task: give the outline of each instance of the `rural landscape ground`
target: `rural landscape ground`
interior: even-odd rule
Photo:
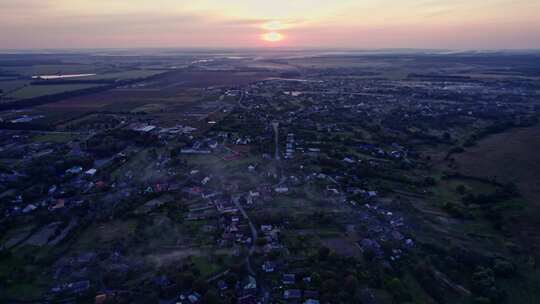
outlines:
[[[536,52],[336,51],[232,50],[228,51],[156,49],[10,53],[0,54],[0,303],[456,303],[540,303],[540,138],[540,55]]]

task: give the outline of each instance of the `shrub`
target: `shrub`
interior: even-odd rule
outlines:
[[[493,269],[496,275],[503,277],[508,277],[512,276],[515,272],[515,268],[513,264],[507,261],[501,259],[497,259],[494,263]]]

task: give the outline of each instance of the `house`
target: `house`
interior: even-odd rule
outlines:
[[[199,293],[195,292],[191,293],[184,293],[179,296],[177,302],[175,303],[186,304],[194,304],[199,302],[201,298],[201,296]]]
[[[22,211],[24,213],[28,213],[33,211],[38,208],[35,205],[31,204],[30,204],[26,206]]]
[[[152,125],[143,125],[133,128],[132,130],[139,132],[146,133],[150,132],[157,128],[156,126]]]
[[[193,149],[185,148],[187,149],[182,149],[181,148],[180,153],[185,154],[211,154],[211,151],[209,150],[203,150]]]
[[[55,185],[54,185],[50,187],[48,191],[48,194],[51,195],[55,193],[58,189],[59,188]]]
[[[237,303],[238,304],[256,304],[257,302],[255,295],[249,294],[238,298]]]
[[[205,185],[211,180],[211,177],[208,177],[208,176],[204,178],[201,182],[204,186]]]
[[[328,186],[327,187],[326,189],[329,194],[334,195],[339,195],[339,193],[340,193],[338,189]]]
[[[319,297],[319,293],[318,291],[310,290],[305,290],[304,293],[304,298],[309,299],[318,299]],[[317,302],[318,304],[318,301]]]
[[[286,300],[299,299],[302,297],[302,293],[301,290],[296,289],[293,289],[289,290],[285,290],[283,294],[283,298]]]
[[[296,278],[295,274],[284,274],[282,277],[282,283],[285,285],[290,285],[295,284],[296,280]]]
[[[255,277],[251,276],[248,276],[246,280],[244,280],[243,290],[253,290],[257,288],[257,283]]]
[[[202,196],[203,199],[209,199],[217,196],[221,193],[208,191],[203,191]]]
[[[212,149],[216,149],[218,146],[218,142],[215,140],[210,140],[208,143],[208,147],[210,147]]]
[[[65,207],[65,199],[58,199],[54,205],[50,207],[49,206],[49,210],[57,210]]]
[[[153,283],[157,286],[163,288],[164,288],[170,285],[171,283],[171,281],[164,275],[160,275],[162,276],[158,276],[153,279]]]
[[[281,193],[279,194],[286,193],[290,190],[286,187],[280,186],[282,187],[278,187],[274,189],[276,193]]]
[[[392,151],[391,153],[390,151],[390,156],[396,159],[398,159],[402,158],[402,156],[401,152],[397,151]]]
[[[83,170],[84,169],[80,166],[75,166],[71,168],[65,171],[67,172],[64,173],[69,174],[78,174],[82,172]]]
[[[96,295],[94,304],[102,304],[106,302],[107,300],[107,295],[105,294],[100,294]]]
[[[97,256],[97,254],[93,252],[86,252],[88,253],[83,253],[78,256],[77,255],[76,261],[77,263],[82,264],[87,264],[95,260]]]
[[[274,272],[275,268],[275,263],[274,263],[270,261],[265,261],[262,266],[262,270],[267,273],[271,273]]]
[[[345,162],[351,164],[355,163],[356,162],[352,159],[347,157],[342,160]]]
[[[220,279],[217,283],[217,286],[218,290],[223,291],[227,290],[228,288],[228,286],[225,281],[221,280]]]
[[[360,295],[361,303],[372,304],[377,302],[373,293],[370,289],[366,288],[360,292]]]
[[[92,168],[86,171],[85,172],[86,175],[90,176],[94,176],[96,174],[97,170],[98,169]]]
[[[60,286],[54,287],[51,290],[51,292],[56,293],[66,292],[72,294],[79,294],[87,291],[90,287],[90,283],[87,279],[83,281],[79,281],[65,284]]]
[[[188,298],[189,302],[193,304],[198,303],[201,297],[200,293],[194,292],[188,296]]]
[[[83,281],[74,282],[69,284],[68,285],[69,291],[71,291],[73,293],[82,293],[86,291],[90,288],[90,282],[87,280]]]
[[[261,231],[266,234],[267,233],[271,232],[273,228],[272,225],[261,225]]]

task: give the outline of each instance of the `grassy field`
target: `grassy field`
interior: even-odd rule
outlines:
[[[31,139],[35,142],[44,142],[61,143],[65,143],[77,138],[78,136],[77,134],[67,133],[47,133],[49,134],[38,135]]]
[[[143,78],[159,74],[166,70],[129,69],[125,71],[114,71],[107,67],[106,66],[89,64],[55,64],[53,65],[43,65],[21,66],[10,67],[3,69],[9,72],[16,73],[22,76],[28,77],[42,75],[71,74],[97,74],[97,75],[78,78],[77,79],[91,80],[104,79],[126,79]]]
[[[96,225],[90,227],[82,233],[74,247],[74,249],[85,250],[94,250],[97,248],[107,248],[116,242],[120,240],[128,238],[133,235],[136,226],[136,222],[132,220],[121,221],[117,220]]]
[[[0,81],[0,90],[1,90],[6,94],[17,89],[19,89],[30,83],[30,81],[28,80],[9,80],[5,81]]]
[[[88,80],[113,79],[128,80],[130,79],[145,78],[160,74],[164,72],[164,70],[129,70],[127,71],[117,72],[97,74],[97,75],[81,78],[81,79]]]
[[[495,178],[499,181],[505,183],[512,182],[516,183],[526,199],[532,202],[536,202],[536,207],[540,208],[540,180],[538,174],[540,171],[540,146],[540,125],[529,128],[515,129],[505,133],[491,136],[479,142],[475,147],[467,148],[466,152],[454,156],[458,165],[459,171],[467,175],[476,176],[487,178]]]
[[[16,73],[22,76],[51,75],[52,74],[77,74],[96,73],[99,68],[94,65],[74,64],[52,64],[50,65],[39,65],[17,66],[6,68],[4,68],[5,71]]]
[[[503,133],[490,136],[480,141],[473,147],[467,148],[466,152],[454,155],[457,167],[456,171],[464,175],[496,180],[501,183],[515,183],[522,196],[515,201],[513,207],[509,202],[499,208],[504,208],[506,215],[511,216],[515,219],[508,224],[512,232],[531,253],[538,255],[540,247],[540,180],[539,176],[540,164],[540,124],[532,127],[515,129]],[[441,185],[438,190],[442,197],[454,196],[445,185]]]
[[[436,186],[430,189],[440,201],[441,205],[448,202],[455,203],[459,203],[463,196],[456,191],[457,187],[462,185],[465,186],[466,193],[476,195],[484,193],[491,193],[495,191],[497,187],[483,182],[466,179],[461,179],[454,178],[450,179],[442,179],[438,181]]]
[[[32,98],[49,95],[79,90],[96,87],[101,85],[95,84],[63,84],[61,85],[31,85],[23,87],[6,95],[6,97],[16,99],[21,99]]]

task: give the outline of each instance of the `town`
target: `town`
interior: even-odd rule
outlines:
[[[114,59],[132,73],[115,70],[110,74],[85,67],[78,82],[95,86],[22,98],[14,88],[0,90],[0,302],[65,303],[306,303],[526,303],[523,293],[539,296],[534,222],[521,220],[538,193],[517,177],[500,173],[519,156],[489,162],[489,170],[483,171],[481,149],[487,140],[529,129],[538,134],[540,84],[539,80],[537,55],[386,55],[279,57],[264,61],[248,57],[237,59],[219,55],[174,57],[156,56]],[[0,82],[29,81],[22,90],[73,85],[73,79],[32,79],[0,65]],[[537,151],[523,156],[535,162],[539,160]]]

